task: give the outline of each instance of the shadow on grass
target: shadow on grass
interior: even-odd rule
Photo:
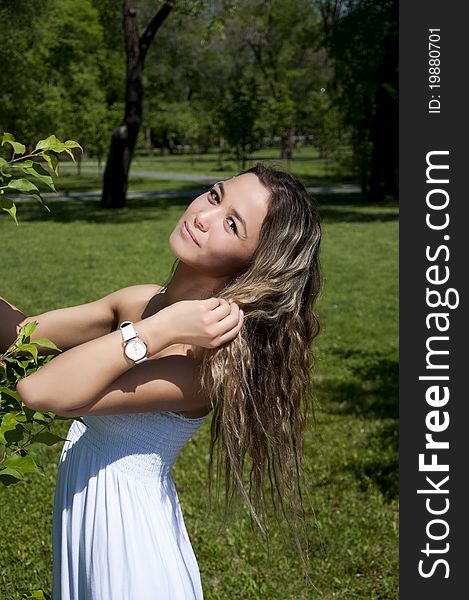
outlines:
[[[345,222],[386,222],[398,220],[398,206],[397,202],[389,202],[375,203],[365,202],[360,194],[346,194],[339,193],[335,194],[313,194],[313,197],[316,201],[321,220],[326,223]]]
[[[99,193],[102,188],[102,175],[94,174],[87,171],[80,175],[70,171],[61,171],[55,183],[58,194],[63,195],[70,193],[82,193],[94,192]],[[140,187],[144,184],[148,187],[152,187],[158,192],[173,189],[184,190],[197,188],[201,183],[196,181],[187,181],[181,180],[175,181],[169,177],[166,179],[151,179],[136,175],[132,175],[129,179],[128,184],[128,188],[131,192],[133,188]],[[46,193],[51,191],[43,185],[39,184],[39,188]]]
[[[364,492],[370,484],[378,487],[383,495],[389,500],[396,498],[398,494],[398,363],[396,359],[377,353],[368,353],[360,351],[338,349],[331,352],[341,359],[347,362],[353,378],[345,381],[323,381],[318,384],[318,391],[321,397],[325,399],[322,409],[326,413],[338,415],[353,415],[363,419],[371,419],[376,421],[373,431],[368,434],[365,445],[366,452],[354,453],[340,469],[351,470]]]
[[[51,198],[46,200],[51,212],[47,212],[37,201],[18,202],[18,213],[21,220],[28,221],[43,221],[66,222],[81,221],[109,223],[139,222],[148,218],[148,211],[154,209],[151,219],[158,219],[157,211],[171,209],[175,207],[183,209],[189,205],[192,200],[205,190],[207,186],[201,186],[198,193],[197,186],[194,182],[188,182],[187,186],[181,183],[177,190],[169,190],[165,197],[145,197],[149,192],[142,192],[142,197],[138,199],[129,198],[125,208],[112,210],[101,208],[99,199],[67,199],[63,200]],[[395,203],[372,204],[361,201],[359,194],[324,194],[316,196],[320,218],[324,223],[341,222],[380,222],[397,220],[398,216]]]
[[[318,385],[322,397],[327,398],[327,407],[326,412],[333,414],[353,414],[361,417],[377,419],[398,418],[398,363],[396,359],[384,355],[368,353],[361,351],[336,349],[329,352],[346,362],[353,376],[351,380],[341,381],[326,380]]]
[[[148,219],[158,220],[158,212],[177,207],[182,210],[192,202],[192,197],[184,196],[171,196],[158,198],[129,199],[125,208],[111,210],[101,208],[99,200],[60,200],[48,199],[47,202],[50,212],[43,208],[39,203],[33,202],[18,203],[18,216],[21,221],[28,222],[40,221],[44,222],[49,221],[64,223],[79,221],[114,224],[142,222]]]
[[[398,450],[399,446],[398,427],[398,421],[392,422],[381,423],[378,431],[373,435],[368,437],[368,444],[377,448],[377,456],[374,458],[366,458],[360,461],[353,462],[350,467],[359,483],[361,488],[365,491],[371,483],[379,488],[384,497],[388,500],[394,499],[398,497],[399,489],[399,482],[398,471],[399,467]]]

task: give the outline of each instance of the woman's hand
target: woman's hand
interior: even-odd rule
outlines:
[[[213,297],[205,300],[179,301],[161,310],[158,314],[165,317],[171,330],[171,336],[175,343],[184,343],[209,348],[215,348],[234,339],[239,332],[243,324],[244,314],[237,304],[220,298]]]

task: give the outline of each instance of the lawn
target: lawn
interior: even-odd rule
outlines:
[[[357,195],[318,196],[324,234],[321,259],[325,281],[318,308],[323,328],[316,344],[316,423],[310,422],[306,436],[305,497],[309,527],[311,584],[305,581],[293,541],[273,523],[268,550],[260,537],[254,536],[245,517],[224,524],[218,510],[206,511],[206,463],[208,451],[209,421],[182,451],[173,471],[188,530],[199,563],[206,600],[224,599],[327,600],[392,600],[398,598],[398,510],[397,287],[398,210],[395,205],[362,205]],[[0,294],[30,314],[89,301],[124,286],[146,282],[163,283],[174,260],[165,242],[187,203],[186,197],[140,201],[131,200],[126,208],[113,212],[103,212],[96,201],[50,201],[51,214],[32,202],[19,207],[19,228],[5,214],[0,219],[0,236],[2,247],[2,282]],[[61,445],[38,450],[44,465],[44,476],[31,477],[31,483],[0,489],[2,512],[2,541],[0,549],[0,596],[6,600],[17,599],[24,591],[51,587],[51,553],[50,536],[55,474]],[[57,428],[64,434],[70,422],[62,421]]]

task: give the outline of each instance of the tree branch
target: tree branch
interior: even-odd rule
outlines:
[[[170,13],[173,7],[173,1],[166,1],[148,25],[139,40],[140,50],[140,58],[142,65],[145,60],[146,54],[158,30]]]

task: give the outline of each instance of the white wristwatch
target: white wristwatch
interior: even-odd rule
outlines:
[[[138,337],[138,335],[131,321],[123,321],[120,325],[120,329],[122,334],[124,346],[124,352],[126,356],[137,364],[147,360],[147,347],[144,341]]]

